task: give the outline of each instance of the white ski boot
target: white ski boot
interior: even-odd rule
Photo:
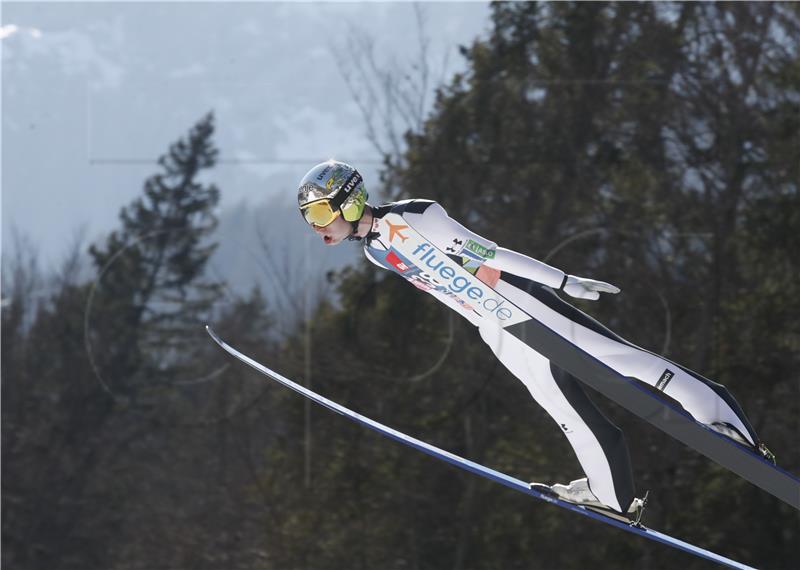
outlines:
[[[602,503],[594,494],[589,487],[587,478],[572,481],[567,485],[559,484],[549,485],[533,482],[529,486],[538,492],[550,495],[567,502],[582,506],[610,517],[639,527],[641,519],[647,500],[647,493],[643,499],[634,498],[626,513],[621,513]]]

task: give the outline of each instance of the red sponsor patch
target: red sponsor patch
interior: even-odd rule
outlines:
[[[402,272],[404,272],[410,269],[393,251],[390,251],[386,258],[395,268]]]

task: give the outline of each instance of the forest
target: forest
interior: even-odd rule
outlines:
[[[408,284],[364,260],[324,276],[332,293],[310,307],[287,284],[281,308],[259,287],[237,296],[206,265],[216,247],[217,207],[224,189],[209,182],[222,149],[215,144],[215,115],[211,109],[166,149],[138,198],[120,210],[118,228],[47,275],[25,254],[3,258],[2,357],[2,564],[10,570],[472,569],[710,568],[714,565],[534,500],[402,446],[307,402],[227,357],[204,333],[208,322],[234,346],[285,375],[366,416],[459,455],[522,479],[566,483],[583,475],[566,437],[482,342],[475,328]],[[402,153],[386,152],[380,180],[366,181],[391,199],[424,198],[439,201],[455,219],[485,237],[568,272],[613,283],[623,291],[595,302],[566,299],[625,338],[722,383],[734,394],[783,469],[800,474],[800,255],[800,6],[792,3],[529,3],[492,3],[489,33],[460,51],[467,67],[440,86],[430,115],[402,135]],[[758,568],[800,568],[800,520],[796,511],[595,393],[591,397],[626,434],[639,494],[651,491],[644,524]],[[28,294],[45,280],[52,286],[44,299]],[[76,268],[82,255],[90,259],[90,276]]]

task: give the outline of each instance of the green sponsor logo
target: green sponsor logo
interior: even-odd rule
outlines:
[[[495,256],[495,250],[487,248],[478,243],[473,240],[468,240],[464,248],[480,256],[485,259],[493,259]]]

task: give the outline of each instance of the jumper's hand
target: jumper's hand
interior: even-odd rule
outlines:
[[[570,296],[581,299],[598,300],[600,292],[615,294],[619,293],[620,289],[608,283],[600,281],[568,275],[562,290]]]

